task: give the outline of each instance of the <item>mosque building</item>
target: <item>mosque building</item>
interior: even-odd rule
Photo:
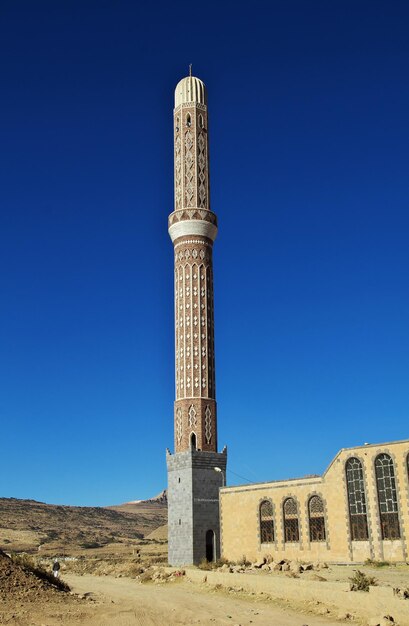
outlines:
[[[268,555],[277,560],[285,558],[343,563],[360,563],[367,559],[396,562],[407,560],[409,547],[409,440],[341,449],[323,475],[231,487],[225,486],[227,449],[218,453],[215,363],[212,253],[217,231],[217,216],[210,210],[208,113],[206,88],[203,82],[190,74],[179,82],[175,91],[174,126],[174,163],[175,207],[168,220],[168,230],[174,247],[175,285],[175,361],[174,454],[167,450],[168,491],[169,564],[173,565],[196,564],[205,559],[211,561],[222,557],[235,561],[245,557],[252,561]]]

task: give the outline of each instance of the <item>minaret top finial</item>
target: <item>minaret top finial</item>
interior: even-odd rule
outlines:
[[[192,74],[192,63],[190,63],[189,66],[189,75],[191,78]]]

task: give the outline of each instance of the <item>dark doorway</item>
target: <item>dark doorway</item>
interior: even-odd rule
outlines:
[[[206,561],[211,562],[215,561],[215,534],[213,530],[208,530],[206,533]]]
[[[191,448],[192,450],[196,450],[196,437],[195,433],[192,433],[190,438]]]

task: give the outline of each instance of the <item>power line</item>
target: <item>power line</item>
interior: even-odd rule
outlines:
[[[247,481],[246,482],[255,484],[255,481],[253,481],[249,479],[238,474],[230,469],[227,469],[227,472],[231,473],[240,478],[243,480]]]

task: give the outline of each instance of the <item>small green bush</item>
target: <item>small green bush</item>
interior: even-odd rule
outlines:
[[[352,591],[362,591],[369,592],[369,587],[377,585],[377,580],[373,577],[365,575],[365,573],[359,570],[356,570],[353,576],[349,578],[350,584],[351,582],[350,589]]]

